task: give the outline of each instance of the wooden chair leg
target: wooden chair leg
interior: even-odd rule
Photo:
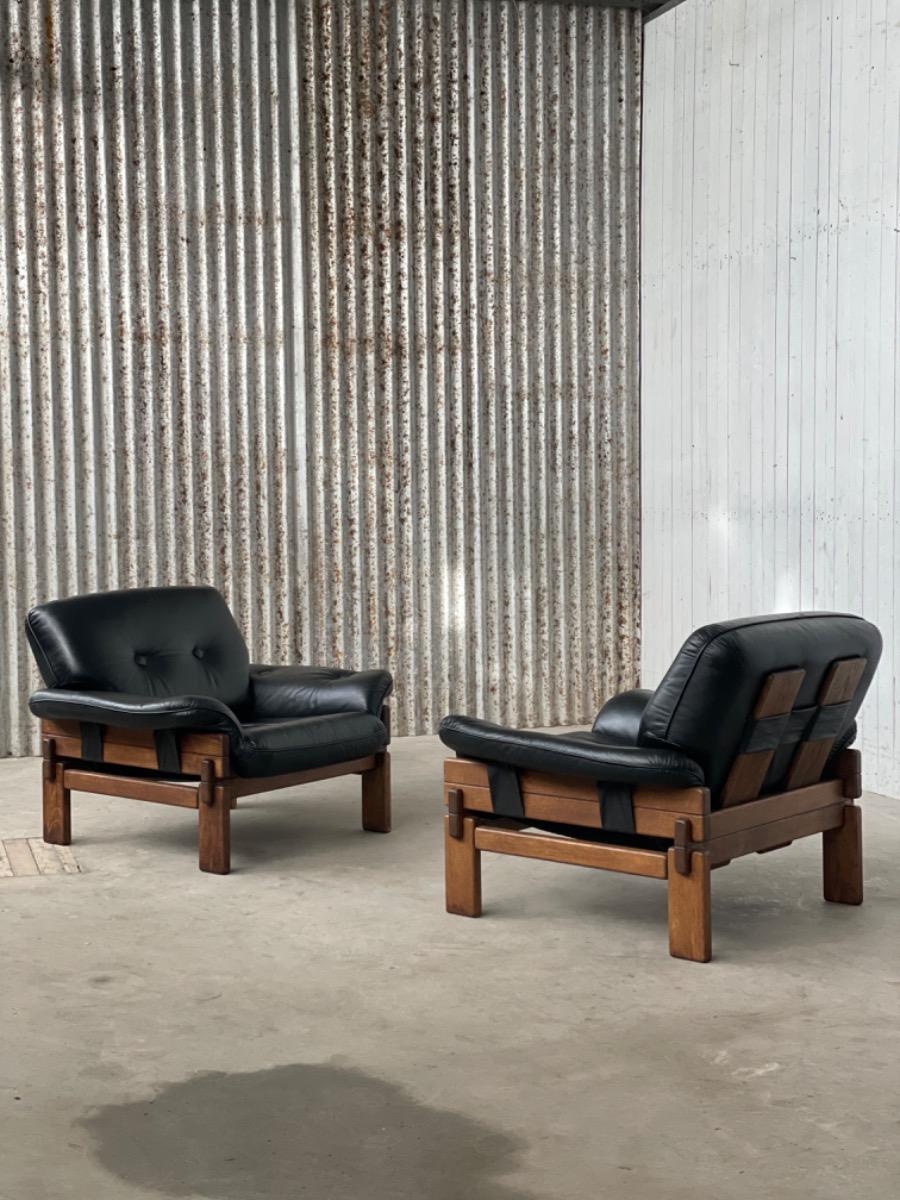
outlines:
[[[451,837],[451,817],[444,817],[445,840],[445,869],[446,909],[448,913],[472,917],[480,917],[482,909],[481,886],[481,853],[475,846],[476,821],[468,817],[462,818],[462,838]]]
[[[212,762],[204,761],[201,765],[201,782],[199,798],[199,866],[201,871],[224,875],[230,873],[230,830],[231,798],[226,785],[216,781]]]
[[[823,832],[823,888],[825,901],[856,905],[863,903],[863,882],[861,820],[861,810],[857,805],[847,804],[844,809],[844,820],[841,827]]]
[[[43,785],[43,840],[48,843],[58,845],[71,845],[71,810],[70,791],[63,786],[64,766],[53,757],[44,760]]]
[[[390,754],[386,751],[376,756],[376,766],[371,770],[362,773],[362,826],[365,831],[385,833],[391,832],[391,789]]]
[[[667,855],[669,948],[671,956],[698,962],[708,962],[711,958],[711,899],[709,854],[704,851],[693,851],[690,855],[690,875],[681,875],[675,867],[676,850],[670,849]]]

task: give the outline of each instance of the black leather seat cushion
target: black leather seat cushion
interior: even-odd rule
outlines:
[[[237,774],[247,777],[261,777],[314,769],[369,756],[382,751],[388,743],[388,733],[382,721],[368,713],[346,713],[279,720],[255,721],[241,726],[240,735],[232,741],[232,761]]]
[[[564,734],[552,734],[512,729],[470,717],[450,715],[441,722],[439,733],[441,740],[460,755],[483,761],[501,763],[516,768],[574,775],[600,782],[680,788],[704,785],[703,770],[687,756],[675,750],[647,748],[604,742],[595,732],[581,731]]]

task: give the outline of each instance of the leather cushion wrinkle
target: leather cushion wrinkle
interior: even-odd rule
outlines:
[[[255,718],[302,716],[333,713],[366,712],[378,716],[392,688],[392,676],[385,670],[356,671],[301,665],[254,665],[250,667],[251,705]]]

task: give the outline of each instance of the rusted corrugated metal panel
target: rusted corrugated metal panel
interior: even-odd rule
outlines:
[[[522,723],[551,724],[588,719],[603,696],[634,681],[637,661],[637,176],[641,23],[634,13],[582,4],[363,0],[182,1],[26,0],[0,8],[0,446],[2,751],[25,754],[35,743],[24,700],[35,679],[20,629],[26,608],[44,597],[144,583],[210,580],[224,590],[243,622],[255,659],[390,665],[397,677],[396,730],[427,731],[451,708]]]

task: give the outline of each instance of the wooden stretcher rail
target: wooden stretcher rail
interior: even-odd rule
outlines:
[[[776,794],[723,809],[711,814],[708,826],[708,838],[717,838],[751,827],[829,806],[843,799],[844,787],[841,780],[836,779],[815,784],[789,792]]]
[[[713,865],[752,853],[776,849],[789,844],[796,839],[842,827],[848,805],[843,799],[835,803],[786,818],[751,827],[720,837],[713,838],[704,844],[704,849],[708,850]]]
[[[661,879],[667,878],[667,862],[665,853],[602,844],[542,834],[534,834],[499,828],[489,825],[477,825],[474,832],[475,846],[477,850],[594,868]]]
[[[279,789],[284,787],[325,780],[351,774],[360,774],[372,770],[376,764],[375,756],[359,759],[311,770],[280,775],[256,778],[232,777],[229,781],[229,790],[234,797],[241,797]]]
[[[64,767],[63,786],[70,790],[153,802],[188,808],[197,809],[199,805],[197,782],[181,783],[169,780],[131,778],[124,776],[69,767]]]

